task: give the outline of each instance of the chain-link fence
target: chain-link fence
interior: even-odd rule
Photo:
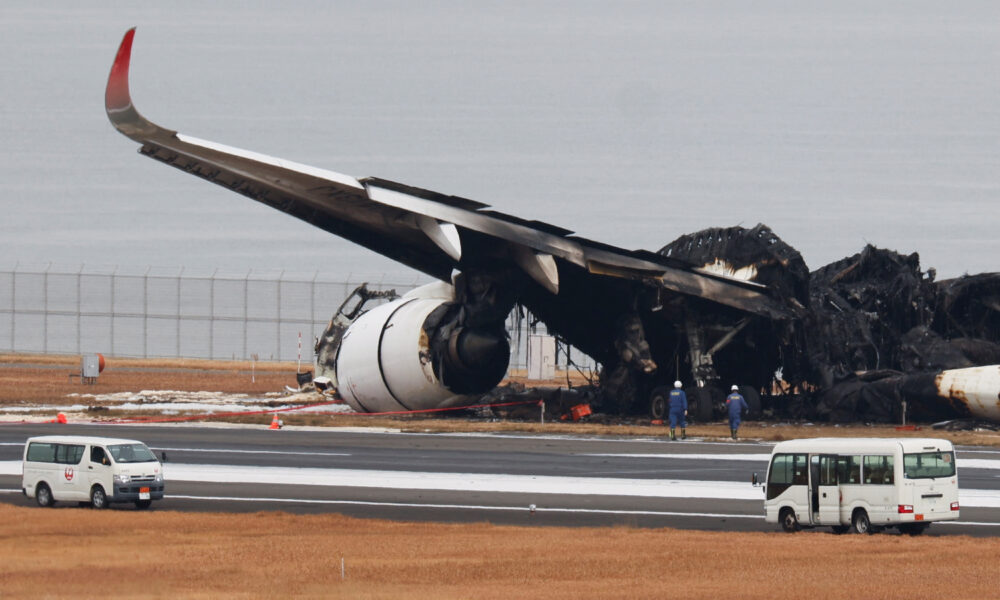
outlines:
[[[260,360],[297,360],[300,350],[303,363],[312,363],[314,342],[342,302],[362,281],[332,281],[315,274],[309,276],[248,272],[244,274],[194,273],[181,268],[168,272],[150,268],[140,271],[83,267],[73,270],[51,268],[31,269],[16,267],[0,271],[0,350],[31,353],[76,354],[95,352],[124,357],[167,358],[246,359],[254,355]],[[515,312],[507,321],[512,343],[511,368],[526,367],[529,318],[518,318]],[[371,290],[395,289],[401,295],[425,282],[415,278],[411,281],[365,280]],[[564,348],[556,354],[558,364],[565,365],[566,355]],[[585,359],[579,352],[573,358]]]

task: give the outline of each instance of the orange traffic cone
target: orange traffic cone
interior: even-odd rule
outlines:
[[[271,430],[276,430],[281,429],[282,424],[279,420],[276,414],[274,414],[272,421],[268,429]]]

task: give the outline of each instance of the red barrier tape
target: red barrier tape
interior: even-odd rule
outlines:
[[[105,424],[140,424],[182,422],[198,421],[239,416],[246,416],[263,415],[297,411],[316,407],[343,404],[340,400],[320,403],[266,410],[220,413],[211,413],[174,417],[145,417],[104,420],[95,419],[87,422]],[[531,404],[539,404],[538,400],[527,400],[514,402],[486,404],[405,411],[389,411],[373,413],[346,413],[352,416],[372,416],[405,415],[433,413],[469,409],[503,407]],[[16,422],[0,422],[0,425],[56,423],[56,420],[36,421],[22,421]],[[317,415],[345,415],[345,413],[325,412],[318,412]]]

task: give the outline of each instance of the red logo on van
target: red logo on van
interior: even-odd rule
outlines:
[[[71,467],[67,467],[64,472],[65,479],[70,482],[74,477],[74,469]]]

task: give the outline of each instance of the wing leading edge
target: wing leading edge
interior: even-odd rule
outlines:
[[[105,99],[107,116],[119,132],[142,145],[139,152],[265,204],[441,280],[449,281],[454,270],[483,259],[462,251],[472,241],[477,252],[489,247],[496,258],[516,265],[550,293],[559,293],[559,270],[573,265],[595,276],[637,280],[774,319],[794,316],[795,308],[770,296],[765,285],[698,271],[695,267],[644,251],[630,251],[571,236],[571,232],[543,223],[530,221],[488,210],[485,204],[375,178],[362,179],[200,139],[170,130],[148,121],[136,109],[130,96],[129,81],[131,52],[135,31],[134,27],[124,34],[108,79]]]

